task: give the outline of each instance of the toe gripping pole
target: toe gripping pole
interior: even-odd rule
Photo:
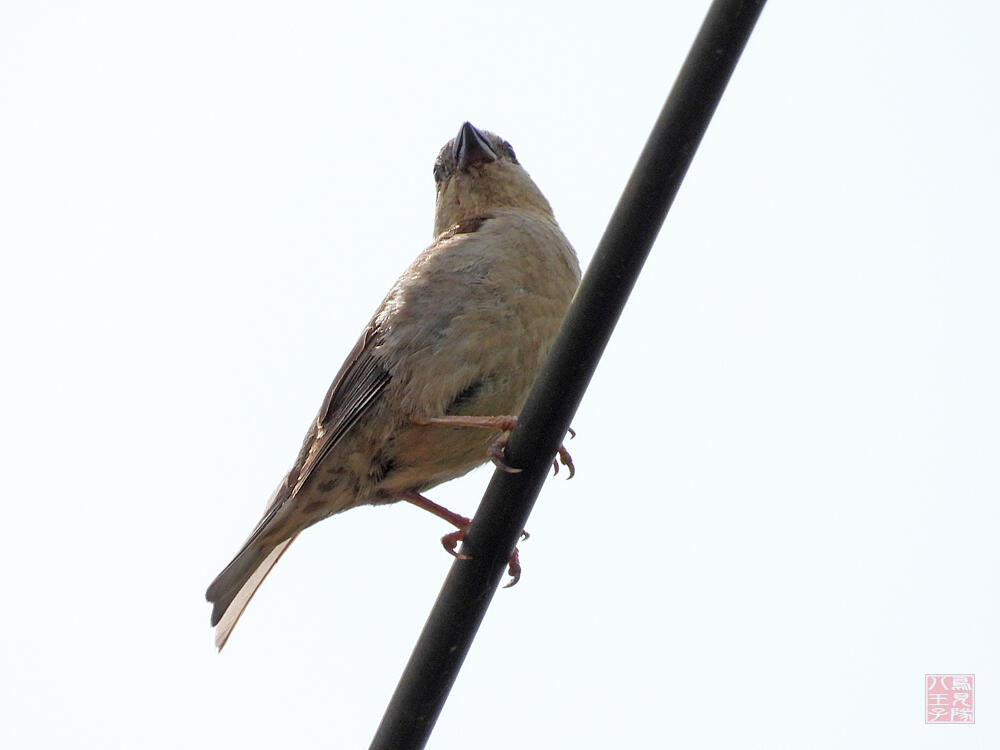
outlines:
[[[764,4],[764,0],[714,0],[607,227],[551,351],[533,387],[506,448],[507,462],[524,470],[516,475],[496,470],[460,550],[472,559],[455,560],[371,743],[371,750],[416,750],[424,747],[494,594],[544,480],[627,299]],[[477,745],[475,736],[470,736],[469,747]]]

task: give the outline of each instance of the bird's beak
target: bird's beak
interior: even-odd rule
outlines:
[[[497,156],[490,146],[482,132],[466,121],[462,126],[454,141],[453,150],[454,161],[458,170],[464,171],[475,165],[497,160]]]

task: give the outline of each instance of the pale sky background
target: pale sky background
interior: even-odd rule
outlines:
[[[309,530],[272,573],[221,656],[214,651],[204,588],[242,543],[292,459],[332,377],[390,283],[431,239],[434,156],[465,119],[510,139],[586,264],[707,8],[707,2],[345,4],[213,2],[5,2],[0,7],[0,312],[2,319],[3,586],[0,625],[0,745],[12,748],[366,748],[451,561],[438,545],[444,523],[408,505],[353,510]],[[999,471],[1000,271],[997,236],[1000,8],[993,2],[862,2],[769,4],[743,57],[574,424],[577,479],[548,481],[528,526],[522,583],[498,594],[429,744],[430,748],[986,748],[1000,745]],[[924,673],[977,674],[977,726],[924,726]],[[472,514],[490,475],[483,469],[430,493],[440,504]]]

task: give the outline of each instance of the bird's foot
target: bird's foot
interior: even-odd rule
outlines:
[[[445,416],[424,418],[416,421],[420,424],[436,424],[454,426],[476,427],[501,430],[502,434],[487,448],[487,456],[498,468],[508,473],[520,473],[522,469],[509,466],[504,460],[504,452],[511,432],[517,424],[517,416],[472,416],[449,415]],[[560,462],[567,467],[569,473],[567,480],[575,476],[575,467],[571,456],[563,444],[559,446],[557,457],[553,462],[554,474],[558,474]],[[570,427],[569,432],[571,438],[575,436],[575,431]]]
[[[469,556],[461,553],[456,550],[458,543],[464,540],[467,529],[462,528],[441,537],[441,541],[444,547],[447,551],[458,559],[466,560],[471,559]],[[519,552],[516,546],[508,561],[508,573],[511,578],[503,587],[508,588],[516,584],[520,580],[522,570],[519,560]],[[522,531],[522,538],[527,539],[530,535],[526,532]]]
[[[456,558],[466,560],[471,559],[471,557],[457,551],[457,546],[465,537],[467,527],[446,534],[441,537],[441,542],[447,552]]]
[[[470,519],[453,512],[434,502],[416,492],[412,492],[404,494],[403,499],[434,514],[455,526],[457,530],[441,537],[441,542],[446,551],[458,559],[469,560],[469,556],[457,551],[458,544],[464,540],[467,530],[471,523]],[[512,579],[504,587],[510,587],[517,583],[521,574],[518,549],[516,547],[508,561],[508,572]],[[530,535],[522,529],[521,538],[526,541]]]

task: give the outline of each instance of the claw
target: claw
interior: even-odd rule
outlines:
[[[508,466],[503,460],[505,448],[510,434],[505,432],[488,448],[487,455],[494,464],[500,469],[508,473],[520,473],[522,469]]]
[[[558,452],[559,461],[561,461],[567,468],[569,472],[567,479],[571,479],[575,474],[575,466],[571,456],[564,446],[561,445]],[[553,464],[556,464],[555,459]]]
[[[471,557],[462,553],[456,551],[458,543],[464,540],[466,529],[462,528],[441,537],[441,542],[447,552],[456,558],[466,560],[471,559]]]
[[[446,551],[457,559],[466,560],[473,559],[469,556],[456,551],[458,543],[464,540],[466,532],[466,527],[442,536],[441,541]],[[511,577],[510,581],[504,585],[504,588],[508,588],[514,585],[519,581],[521,574],[521,569],[518,549],[515,547],[514,551],[508,561],[508,572]],[[521,531],[521,538],[526,541],[530,535],[525,531]]]
[[[509,588],[513,586],[519,581],[521,574],[521,567],[519,561],[519,555],[518,550],[516,546],[508,562],[508,572],[512,579],[506,583],[502,588]]]

